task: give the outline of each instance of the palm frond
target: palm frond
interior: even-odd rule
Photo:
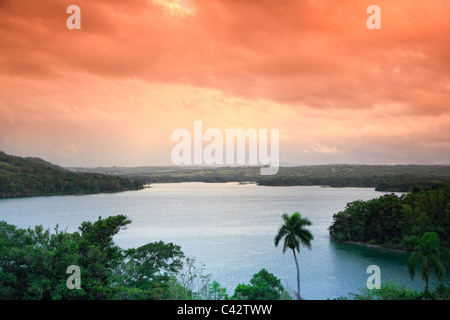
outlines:
[[[288,249],[286,248],[295,249],[298,253],[301,245],[302,245],[309,249],[311,248],[311,242],[314,238],[310,231],[304,228],[307,226],[313,225],[310,220],[301,216],[299,212],[296,212],[290,216],[286,213],[282,215],[284,223],[283,223],[274,239],[275,246],[278,246],[279,242],[284,238],[283,249],[283,253]]]

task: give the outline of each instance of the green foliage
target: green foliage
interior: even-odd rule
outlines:
[[[433,292],[429,295],[430,299],[435,300],[450,300],[450,288],[441,283],[442,284],[439,284]]]
[[[209,284],[208,285],[208,295],[210,300],[228,300],[229,297],[226,288],[221,286],[220,283],[214,280]]]
[[[312,224],[308,218],[302,218],[299,212],[296,212],[290,216],[284,213],[282,217],[284,222],[281,226],[274,240],[276,247],[283,238],[283,254],[288,248],[299,252],[300,248],[300,244],[310,249],[311,245],[311,242],[314,238],[310,231],[304,228],[308,226]]]
[[[125,178],[105,175],[97,173],[75,173],[37,158],[26,158],[11,156],[0,151],[0,198],[31,196],[64,195],[69,194],[87,194],[109,192],[116,192],[141,189],[143,185],[132,178]]]
[[[359,294],[350,294],[354,300],[450,300],[450,289],[443,284],[439,284],[434,291],[425,290],[421,292],[420,291],[408,289],[403,286],[398,284],[392,280],[386,281],[388,282],[383,282],[380,289],[366,289],[368,288],[361,289]],[[345,297],[341,297],[337,300],[343,300],[348,299]]]
[[[123,260],[123,254],[121,248],[114,244],[113,238],[119,231],[131,222],[125,215],[119,215],[102,219],[100,216],[97,221],[93,223],[89,222],[83,222],[79,228],[81,235],[78,244],[79,260],[78,262],[82,272],[81,276],[84,283],[83,287],[87,294],[87,298],[94,299],[105,299],[110,298],[113,294],[109,284],[113,271]]]
[[[437,276],[439,280],[444,281],[446,270],[445,265],[449,263],[449,257],[447,251],[440,246],[439,236],[434,232],[427,232],[420,238],[414,236],[410,238],[411,245],[414,246],[414,250],[408,262],[408,268],[411,278],[414,278],[416,266],[421,262],[422,268],[422,277],[426,284],[425,290],[428,290],[428,282],[431,270],[433,270]]]
[[[261,269],[258,273],[254,274],[248,285],[244,284],[239,284],[236,288],[233,295],[232,299],[241,300],[287,300],[291,299],[288,292],[283,287],[280,280],[275,276],[264,269]]]
[[[120,266],[120,270],[115,272],[121,274],[120,279],[124,286],[149,291],[154,290],[155,292],[160,290],[162,284],[166,283],[170,280],[170,276],[177,273],[182,268],[183,264],[182,259],[184,255],[180,247],[170,243],[166,244],[161,242],[149,243],[138,248],[129,249],[125,251],[125,262]]]
[[[71,291],[67,289],[66,284],[67,277],[66,270],[69,265],[77,264],[79,258],[77,241],[80,239],[78,234],[70,234],[61,232],[56,229],[54,234],[50,234],[49,230],[44,230],[41,226],[37,226],[33,229],[19,229],[4,222],[0,222],[0,299],[73,299],[84,295],[84,290]]]
[[[33,229],[21,229],[2,221],[0,223],[0,300],[46,299],[53,300],[82,299],[96,300],[185,299],[200,300],[198,299],[214,300],[229,299],[226,290],[217,281],[211,281],[211,275],[203,275],[203,267],[197,267],[193,258],[184,258],[184,254],[179,246],[161,241],[147,244],[140,247],[123,250],[114,243],[113,237],[131,222],[124,214],[105,218],[100,217],[94,222],[83,222],[79,228],[79,232],[69,233],[59,231],[57,226],[53,233],[38,225]],[[81,289],[67,289],[67,268],[72,265],[78,266],[81,271]]]
[[[166,297],[171,274],[177,272],[182,266],[181,258],[183,254],[179,247],[161,242],[151,243],[138,248],[124,251],[114,244],[113,236],[131,222],[124,214],[103,219],[101,217],[95,222],[83,222],[79,228],[79,232],[69,233],[59,231],[57,227],[53,233],[39,225],[32,229],[21,229],[0,221],[0,299],[14,300],[31,299],[37,300],[49,299],[158,299]],[[66,268],[71,265],[78,265],[81,271],[81,289],[68,290],[66,282],[69,276]]]
[[[401,197],[391,194],[367,201],[358,200],[347,204],[346,209],[333,215],[333,224],[329,227],[330,236],[334,239],[340,241],[352,241],[378,245],[389,248],[409,250],[408,239],[412,236],[420,237],[427,232],[436,232],[442,242],[443,247],[450,248],[450,182],[442,185],[437,185],[422,191],[417,189],[410,193]]]
[[[422,293],[414,290],[407,289],[403,286],[396,283],[392,280],[382,283],[380,289],[372,289],[364,288],[360,294],[351,294],[354,300],[418,300],[422,299]]]

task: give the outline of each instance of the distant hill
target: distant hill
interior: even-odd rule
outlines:
[[[436,165],[358,165],[336,164],[334,165],[314,165],[291,167],[281,167],[276,175],[270,176],[260,176],[260,167],[252,166],[228,167],[191,167],[176,166],[122,167],[76,168],[68,168],[76,172],[94,172],[126,177],[134,177],[142,183],[191,182],[244,182],[251,181],[260,185],[273,186],[316,185],[335,187],[369,187],[381,191],[389,191],[408,192],[416,188],[426,188],[438,184],[444,183],[450,179],[450,166]]]
[[[144,186],[133,178],[125,178],[107,175],[99,173],[76,173],[53,164],[39,158],[32,157],[26,158],[9,155],[0,151],[0,198],[53,195],[82,194],[87,194],[109,192],[116,192],[140,189]]]
[[[49,167],[59,170],[68,170],[61,167],[59,166],[51,163],[40,158],[36,157],[26,157],[25,160],[28,160],[37,164],[40,164]]]

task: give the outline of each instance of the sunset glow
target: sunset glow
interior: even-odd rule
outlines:
[[[114,166],[171,165],[171,133],[178,128],[193,130],[194,120],[202,121],[204,128],[215,128],[222,131],[235,128],[279,129],[280,147],[280,165],[344,163],[393,164],[450,164],[450,1],[434,0],[369,1],[363,0],[325,1],[299,0],[274,1],[194,0],[80,1],[54,0],[2,0],[0,7],[0,150],[13,155],[40,157],[63,166]],[[81,30],[68,30],[66,8],[74,3],[81,8]],[[377,4],[381,10],[381,29],[369,30],[366,26],[368,5]]]

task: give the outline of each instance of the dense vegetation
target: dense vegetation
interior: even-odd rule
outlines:
[[[364,288],[365,289],[360,289],[360,293],[350,293],[350,297],[354,300],[450,300],[450,288],[441,283],[433,291],[425,290],[421,291],[408,289],[403,286],[398,284],[391,279],[381,284],[381,288],[376,290]],[[345,300],[350,299],[347,297],[341,297],[336,300]]]
[[[195,259],[185,257],[179,246],[161,241],[146,244],[140,247],[123,250],[113,243],[113,236],[132,222],[125,216],[119,215],[80,224],[78,232],[70,233],[56,229],[52,233],[41,226],[25,229],[18,228],[5,222],[0,222],[0,300],[68,300],[77,299],[100,300],[159,300],[163,299],[174,300],[292,300],[291,294],[285,290],[278,278],[264,269],[256,273],[248,284],[238,284],[232,296],[216,281],[211,281],[211,276],[203,274],[203,269],[196,264]],[[421,292],[407,289],[391,281],[381,284],[381,289],[375,290],[362,289],[362,293],[338,298],[362,300],[372,299],[393,300],[433,300],[450,299],[450,289],[442,284],[432,291],[426,289]],[[73,281],[67,267],[75,265],[80,268],[79,288],[69,288],[68,284]]]
[[[206,300],[227,299],[291,299],[277,278],[264,269],[254,275],[249,284],[239,284],[232,296],[216,281],[211,281],[210,275],[204,275],[202,269],[196,266],[195,259],[185,257],[179,246],[161,241],[146,244],[140,247],[123,250],[113,243],[113,236],[132,222],[126,216],[117,215],[91,222],[82,222],[78,232],[70,233],[56,229],[53,233],[41,226],[25,229],[18,228],[5,222],[0,222],[0,300],[44,299],[51,300],[81,299],[98,300],[141,300],[179,299],[187,300],[202,299]],[[73,265],[80,267],[80,288],[68,288],[68,281],[72,274],[66,269]]]
[[[128,190],[134,190],[142,188],[142,184],[131,178],[125,178],[105,175],[98,173],[75,173],[52,164],[38,158],[25,158],[13,156],[0,152],[0,198],[31,196],[60,195],[71,194],[87,194],[107,192],[118,192]]]
[[[291,298],[288,292],[284,288],[281,283],[280,279],[279,279],[264,269],[263,269],[256,273],[253,277],[248,285],[244,284],[239,284],[236,288],[234,293],[233,298],[240,300],[290,300]]]
[[[341,241],[351,241],[377,245],[389,248],[409,250],[411,237],[420,237],[427,232],[436,232],[443,247],[450,248],[450,182],[421,190],[417,188],[412,192],[399,197],[394,194],[390,194],[367,201],[358,200],[347,204],[346,209],[333,215],[334,222],[329,229],[330,235],[333,239]]]
[[[341,164],[337,165],[318,165],[291,167],[281,167],[276,175],[270,176],[260,176],[260,167],[169,167],[141,167],[129,168],[121,167],[99,168],[70,168],[77,172],[93,172],[126,177],[134,177],[142,183],[191,182],[242,182],[251,181],[260,185],[273,186],[286,186],[303,185],[307,186],[320,185],[335,187],[366,187],[375,188],[380,191],[392,191],[409,192],[415,187],[427,188],[437,183],[442,183],[450,180],[450,166],[426,165],[346,165]]]

